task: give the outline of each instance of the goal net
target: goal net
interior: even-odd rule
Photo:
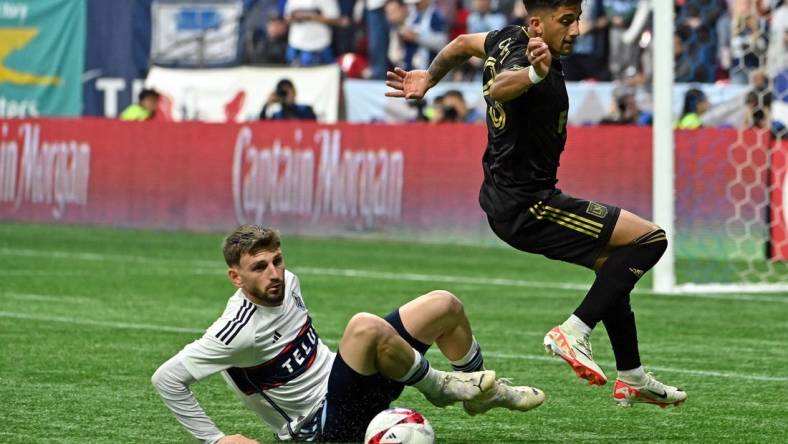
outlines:
[[[788,74],[786,59],[786,6],[782,0],[680,0],[675,3],[651,0],[653,28],[654,164],[654,217],[656,222],[672,232],[671,247],[655,270],[654,289],[661,292],[787,292],[788,288],[788,135],[785,126],[788,116],[786,89]]]

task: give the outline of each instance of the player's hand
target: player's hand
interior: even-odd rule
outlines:
[[[422,99],[431,86],[429,73],[425,70],[416,70],[406,71],[396,66],[393,71],[387,72],[387,81],[384,83],[389,87],[394,89],[394,91],[388,91],[384,94],[389,97],[403,97],[407,99]]]
[[[240,434],[226,436],[217,441],[217,444],[259,444],[258,441],[248,438]]]
[[[530,63],[540,77],[546,77],[549,72],[552,60],[552,57],[548,46],[541,37],[534,37],[528,40],[527,56]]]

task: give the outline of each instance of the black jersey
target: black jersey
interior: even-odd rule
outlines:
[[[555,189],[560,156],[566,142],[566,123],[569,104],[561,64],[555,57],[546,78],[515,99],[502,103],[492,100],[489,95],[489,90],[497,74],[506,70],[518,70],[526,68],[529,64],[526,52],[529,37],[521,26],[509,26],[500,30],[489,32],[485,41],[486,58],[483,71],[484,95],[487,105],[488,144],[483,157],[484,180],[479,197],[482,209],[492,218],[498,220],[508,219],[527,206],[531,205]]]

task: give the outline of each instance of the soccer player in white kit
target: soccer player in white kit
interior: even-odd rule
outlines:
[[[243,225],[225,238],[223,248],[229,278],[238,289],[228,302],[223,314],[209,327],[201,338],[187,345],[155,371],[152,382],[162,399],[186,430],[203,443],[256,443],[243,435],[225,435],[203,411],[189,388],[191,384],[219,372],[248,408],[255,412],[282,440],[309,441],[361,441],[368,422],[400,395],[406,384],[415,387],[434,405],[443,406],[462,401],[467,414],[475,415],[496,407],[525,411],[542,405],[544,392],[525,386],[514,387],[496,378],[493,370],[484,370],[481,350],[458,298],[445,291],[434,291],[410,301],[384,318],[366,313],[355,314],[349,321],[336,354],[330,351],[317,334],[302,298],[298,278],[286,270],[277,231],[256,225]],[[450,361],[455,371],[445,372],[431,368],[423,355],[434,342]]]

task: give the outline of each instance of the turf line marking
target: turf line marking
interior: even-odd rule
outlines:
[[[591,283],[563,283],[539,281],[531,281],[503,278],[494,278],[425,274],[417,273],[398,273],[367,270],[313,267],[294,267],[293,270],[299,274],[387,280],[441,283],[487,286],[499,286],[568,291],[587,291]],[[110,260],[149,264],[153,262],[161,262],[170,263],[174,262],[208,268],[189,270],[193,274],[214,274],[212,270],[220,266],[220,261],[188,260],[181,260],[177,258],[157,258],[140,256],[88,253],[78,253],[58,251],[0,248],[0,255],[11,256],[44,257],[104,262]],[[667,297],[740,301],[764,303],[768,302],[788,304],[788,297],[744,294],[659,294]],[[649,289],[636,288],[633,293],[640,294],[658,294]]]
[[[64,302],[71,303],[93,303],[97,300],[84,297],[63,295],[64,296],[51,296],[47,295],[9,292],[4,292],[0,294],[1,296],[24,301],[36,301],[62,303]]]
[[[65,317],[41,315],[33,315],[22,313],[0,311],[0,318],[5,318],[65,323],[81,325],[86,325],[119,329],[138,330],[143,330],[160,332],[187,333],[201,334],[205,332],[205,329],[166,326],[151,324],[132,323],[103,321]]]
[[[200,334],[205,333],[205,329],[165,326],[160,325],[90,320],[86,319],[53,316],[35,315],[21,313],[0,311],[0,318],[5,318],[68,323],[73,324],[132,330],[141,330],[163,332]],[[682,369],[667,367],[649,367],[649,370],[688,374],[696,376],[751,380],[773,382],[788,382],[788,377],[745,374],[738,373]],[[509,354],[484,351],[485,356],[499,359],[512,360],[524,360],[562,363],[559,358],[547,356],[524,354]],[[339,340],[321,338],[324,343],[335,346]],[[603,366],[614,367],[615,363],[601,362]]]

